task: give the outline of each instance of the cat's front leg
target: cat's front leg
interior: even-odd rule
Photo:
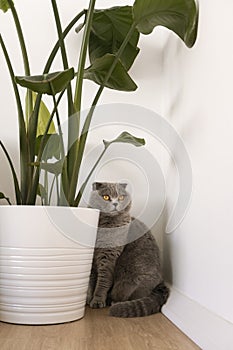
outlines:
[[[106,307],[108,293],[111,288],[113,284],[113,279],[115,267],[116,262],[122,251],[124,247],[119,247],[111,249],[96,249],[95,262],[96,262],[97,278],[94,294],[92,299],[90,303],[90,307],[95,308],[102,308]]]
[[[108,293],[113,283],[113,271],[102,269],[102,275],[101,272],[98,276],[96,286],[93,297],[89,305],[90,305],[91,308],[102,308],[106,307]]]

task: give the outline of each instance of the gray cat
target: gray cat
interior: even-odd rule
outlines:
[[[87,303],[93,308],[102,308],[107,305],[111,305],[109,312],[111,316],[122,317],[135,317],[144,316],[159,312],[162,306],[167,300],[169,292],[162,279],[161,272],[159,254],[159,249],[153,236],[146,226],[138,220],[130,217],[131,198],[126,189],[127,184],[105,183],[94,183],[90,198],[89,207],[95,208],[100,210],[100,216],[97,237],[89,286],[88,290]]]

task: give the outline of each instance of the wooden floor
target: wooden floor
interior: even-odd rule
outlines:
[[[182,333],[166,318],[162,314],[158,314],[142,318],[124,319],[109,317],[107,309],[92,310],[87,308],[85,317],[81,320],[74,322],[59,325],[39,326],[32,326],[12,325],[4,323],[0,323],[0,349],[3,350],[105,350],[195,350],[200,349]]]

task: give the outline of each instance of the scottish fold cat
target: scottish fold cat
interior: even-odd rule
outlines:
[[[93,189],[90,196],[89,207],[95,208],[100,210],[100,216],[98,228],[96,244],[88,292],[87,303],[92,308],[102,308],[107,305],[111,305],[109,310],[110,316],[123,317],[136,317],[149,315],[160,311],[162,306],[167,300],[169,292],[163,281],[160,263],[159,250],[155,240],[149,229],[140,221],[130,216],[131,201],[131,197],[126,188],[128,184],[120,183],[103,183],[97,182],[93,184]]]

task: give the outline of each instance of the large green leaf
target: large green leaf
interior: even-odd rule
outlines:
[[[145,145],[145,141],[143,138],[139,138],[134,136],[131,134],[125,131],[123,131],[116,139],[109,141],[103,140],[104,144],[106,148],[110,146],[111,144],[116,143],[125,143],[130,144],[137,147],[140,147]]]
[[[0,0],[0,9],[4,12],[6,12],[9,8],[10,10],[10,8],[9,4],[7,0]]]
[[[91,80],[100,85],[104,84],[106,87],[117,90],[124,91],[135,91],[137,88],[137,86],[131,78],[127,72],[127,71],[123,65],[120,60],[118,60],[116,66],[113,71],[106,83],[105,84],[105,79],[112,65],[115,60],[115,55],[110,54],[106,54],[106,55],[100,58],[96,59],[92,65],[89,68],[85,69],[84,78]]]
[[[115,7],[108,9],[100,10],[96,10],[94,14],[93,19],[91,30],[89,46],[89,52],[90,62],[94,63],[95,59],[99,58],[103,56],[108,53],[112,54],[116,54],[130,29],[133,23],[132,8],[131,6],[125,6],[121,7]],[[122,63],[128,71],[130,67],[131,67],[139,51],[137,47],[139,36],[138,30],[135,28],[130,40],[127,44],[121,57]]]
[[[135,0],[134,4],[133,9],[134,20],[138,31],[144,34],[150,34],[156,26],[164,26],[176,33],[185,43],[188,47],[192,47],[195,42],[197,34],[198,20],[198,10],[196,2],[193,0]]]
[[[74,77],[74,70],[75,69],[71,68],[63,71],[51,73],[37,76],[34,76],[16,77],[16,82],[20,85],[38,93],[52,95],[54,95],[64,90],[70,82]]]

